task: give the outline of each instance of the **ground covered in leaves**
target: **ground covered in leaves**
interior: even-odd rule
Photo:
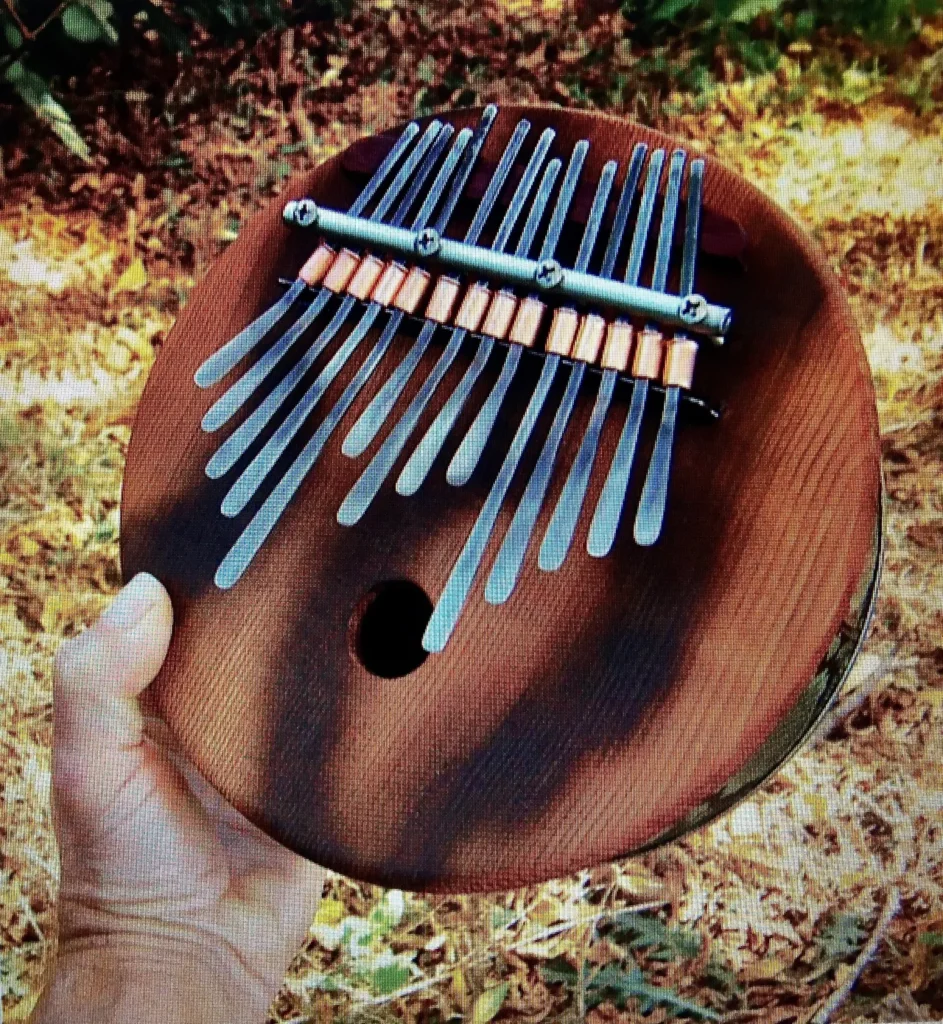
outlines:
[[[804,50],[789,57],[774,75],[728,82],[701,98],[653,91],[628,97],[618,82],[619,15],[592,12],[571,23],[553,7],[483,3],[474,29],[448,10],[387,1],[335,24],[308,26],[265,39],[252,51],[215,52],[207,41],[181,70],[156,53],[140,56],[148,86],[123,86],[126,67],[105,68],[77,86],[71,103],[96,155],[92,166],[76,165],[39,129],[25,123],[3,150],[4,202],[0,217],[0,701],[2,873],[0,978],[6,1020],[26,1019],[51,945],[58,867],[48,811],[51,659],[59,642],[93,620],[119,585],[117,535],[122,468],[133,413],[157,349],[192,285],[249,214],[296,168],[333,153],[357,136],[426,109],[469,101],[527,99],[602,103],[701,142],[793,212],[824,246],[851,296],[874,374],[882,430],[887,494],[884,574],[873,632],[827,729],[763,789],[713,826],[643,857],[529,889],[489,897],[425,898],[333,878],[307,942],[273,1008],[273,1019],[389,1021],[660,1021],[677,1015],[733,1023],[943,1019],[943,385],[943,115],[932,102],[933,49],[943,34],[928,27],[922,57],[889,79],[850,64],[829,79]],[[585,57],[608,46],[607,72]],[[158,113],[154,94],[163,80],[168,97]]]

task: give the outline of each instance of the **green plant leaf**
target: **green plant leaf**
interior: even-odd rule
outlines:
[[[0,984],[4,993],[15,999],[26,999],[29,994],[29,987],[21,971],[21,963],[18,957],[13,954],[17,951],[10,950],[0,953]]]
[[[437,63],[434,57],[428,54],[421,59],[416,67],[416,74],[418,79],[427,84],[432,84],[436,80],[437,74]]]
[[[699,0],[665,0],[651,13],[651,18],[656,21],[671,21],[680,14],[696,6]]]
[[[87,8],[80,4],[73,4],[64,11],[61,18],[63,28],[70,37],[82,43],[93,43],[99,41],[103,34],[99,22]]]
[[[70,152],[87,162],[91,161],[91,154],[89,148],[76,129],[67,112],[53,97],[46,82],[37,74],[25,66],[21,61],[17,61],[4,71],[5,78],[35,115],[55,132]]]
[[[349,915],[341,921],[339,927],[341,932],[340,943],[348,956],[355,959],[367,956],[371,950],[375,933],[374,929],[369,921],[357,915]]]
[[[657,917],[624,912],[617,915],[614,920],[615,926],[613,933],[615,941],[632,949],[645,949],[652,960],[671,961],[679,959],[690,959],[701,953],[701,937],[696,933],[683,928],[671,928]]]
[[[858,950],[867,933],[860,918],[853,914],[840,914],[834,916],[824,930],[819,941],[819,945],[822,955],[831,958],[837,957],[842,958],[855,954]]]
[[[494,1018],[500,1010],[507,996],[509,989],[509,983],[503,983],[485,990],[477,999],[474,1005],[471,1018],[471,1024],[486,1024]]]
[[[370,914],[370,922],[377,934],[385,934],[398,926],[402,920],[405,910],[405,899],[403,891],[393,889],[386,892],[382,901],[375,906]]]
[[[64,30],[72,38],[83,43],[92,43],[104,40],[114,45],[118,42],[118,35],[110,20],[114,12],[112,5],[108,0],[79,0],[65,9],[61,17],[61,22]]]
[[[727,17],[734,22],[749,23],[753,21],[760,15],[766,13],[774,13],[782,7],[784,0],[738,0]]]
[[[372,973],[371,978],[372,985],[378,995],[389,995],[406,985],[413,975],[406,963],[388,963],[375,969]]]
[[[23,45],[23,36],[19,29],[7,15],[3,14],[0,18],[2,22],[3,35],[9,49],[14,50]]]
[[[742,993],[742,987],[738,982],[736,974],[720,961],[712,956],[709,960],[704,973],[705,979],[711,986],[728,993]]]
[[[647,981],[643,972],[636,965],[628,969],[619,963],[611,962],[591,976],[586,986],[587,1006],[595,1006],[605,1001],[612,1001],[618,1009],[625,1009],[629,1000],[637,1000],[642,1015],[647,1015],[657,1008],[663,1008],[676,1015],[685,1014],[699,1020],[718,1021],[722,1018],[718,1013],[682,997],[672,989],[652,985]]]
[[[5,413],[0,416],[0,449],[5,448],[11,448],[22,446],[26,441],[22,423],[14,416]]]
[[[744,40],[738,45],[741,59],[746,67],[755,74],[773,70],[779,65],[780,52],[771,42],[764,40]]]
[[[579,980],[579,972],[564,956],[558,956],[541,965],[541,973],[545,982],[552,984],[561,982],[568,985],[573,985]]]
[[[817,949],[816,968],[809,980],[822,976],[857,953],[866,937],[867,932],[860,918],[853,914],[839,914],[833,915],[817,941]]]
[[[492,906],[490,918],[492,930],[499,930],[504,929],[519,917],[518,913],[510,908],[499,906]]]
[[[800,37],[806,37],[811,35],[814,31],[816,27],[816,16],[814,12],[810,11],[801,11],[796,14],[794,25],[794,30],[796,35]]]
[[[111,42],[116,44],[119,40],[118,33],[111,20],[114,15],[114,8],[110,0],[81,0],[84,4],[95,16],[99,21],[106,35]]]

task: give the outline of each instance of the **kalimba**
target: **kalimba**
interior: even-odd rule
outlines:
[[[124,573],[147,569],[166,582],[176,606],[175,640],[150,697],[207,778],[250,819],[299,853],[357,877],[416,889],[492,889],[549,877],[650,846],[710,819],[765,777],[799,744],[834,695],[862,638],[873,601],[880,547],[880,472],[874,395],[859,338],[836,278],[800,228],[738,175],[671,138],[613,118],[548,109],[485,107],[366,140],[289,184],[287,197],[255,217],[194,293],[152,371],[131,440],[122,505]]]

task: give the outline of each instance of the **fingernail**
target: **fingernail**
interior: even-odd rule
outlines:
[[[158,600],[160,584],[151,574],[142,572],[136,575],[119,593],[112,603],[102,615],[100,621],[114,627],[129,628],[139,622]]]

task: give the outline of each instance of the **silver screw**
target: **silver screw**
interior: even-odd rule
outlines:
[[[416,237],[414,245],[416,253],[419,257],[428,258],[434,256],[439,250],[441,246],[441,237],[435,229],[427,227],[421,230]]]
[[[283,217],[287,223],[303,228],[312,227],[318,220],[318,209],[316,203],[310,198],[287,202],[283,212]]]
[[[562,266],[554,259],[545,259],[540,262],[535,271],[535,282],[539,288],[550,290],[558,286],[562,283],[564,274]]]
[[[681,306],[680,313],[681,319],[688,324],[697,324],[701,322],[706,318],[708,311],[708,304],[703,296],[696,294],[691,294],[684,299]]]

